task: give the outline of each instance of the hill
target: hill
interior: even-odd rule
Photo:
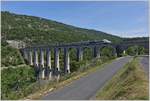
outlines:
[[[2,27],[1,26],[2,44],[2,54],[3,52],[2,59],[2,66],[17,65],[24,63],[22,60],[18,50],[8,46],[8,45],[6,42],[6,40],[20,40],[26,43],[39,44],[52,44],[62,42],[66,43],[71,42],[83,41],[88,40],[98,40],[107,39],[115,43],[117,43],[121,41],[121,38],[116,36],[111,35],[103,32],[92,30],[85,29],[72,26],[61,23],[54,21],[37,17],[24,15],[20,15],[12,13],[6,12],[1,12],[1,16],[2,22],[1,21]]]
[[[147,41],[148,42],[149,41],[149,37],[135,37],[133,38],[123,38],[123,42],[132,42],[130,43],[135,42],[140,42]]]
[[[71,42],[83,41],[90,40],[98,40],[107,39],[115,43],[117,43],[121,41],[122,40],[121,38],[117,36],[111,35],[107,33],[99,31],[86,29],[80,28],[54,21],[38,17],[24,15],[20,15],[8,12],[3,12],[2,10],[1,14],[2,24],[2,40],[21,40],[27,43],[32,43],[41,44],[62,42],[66,43]]]

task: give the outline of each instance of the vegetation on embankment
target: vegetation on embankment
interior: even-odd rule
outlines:
[[[4,67],[14,66],[23,65],[25,62],[19,50],[8,45],[9,44],[5,41],[3,39],[1,42],[1,65],[2,69]]]
[[[145,73],[141,67],[139,63],[137,58],[134,58],[131,62],[127,64],[105,85],[103,89],[98,92],[96,96],[96,99],[103,100],[148,100],[149,98],[149,90],[148,85],[149,85],[147,77]]]
[[[10,66],[9,68],[3,69],[1,71],[1,98],[6,100],[11,99],[11,100],[13,99],[17,99],[25,96],[26,95],[27,95],[32,92],[31,88],[35,87],[34,86],[30,86],[36,81],[35,74],[35,73],[34,69],[26,65],[22,66],[19,67],[19,65],[17,68],[13,68]]]

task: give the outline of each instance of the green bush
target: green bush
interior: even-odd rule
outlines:
[[[82,60],[82,61],[77,62],[79,61],[72,61],[70,65],[70,68],[71,72],[74,72],[78,70],[84,65],[85,65],[85,61]]]
[[[138,46],[130,46],[126,51],[127,54],[133,56],[137,55],[141,55],[145,54],[145,50],[144,47]]]
[[[2,99],[14,99],[19,98],[24,95],[24,89],[36,81],[34,69],[30,67],[26,66],[24,66],[20,67],[12,68],[10,67],[6,69],[3,69],[1,72],[1,88],[2,96],[1,94]]]
[[[7,45],[6,46],[2,46],[1,49],[1,65],[4,66],[14,66],[19,65],[24,63],[24,61],[18,49],[13,48]]]
[[[110,47],[105,47],[103,48],[102,48],[100,52],[101,52],[101,57],[105,59],[102,60],[104,60],[107,59],[105,60],[116,57],[115,54],[116,54],[114,50],[114,48]]]
[[[140,47],[139,45],[138,50],[138,54],[141,55],[145,54],[145,50],[144,47]]]

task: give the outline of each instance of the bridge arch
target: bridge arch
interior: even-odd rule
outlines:
[[[100,48],[100,53],[101,51],[100,55],[103,56],[103,52],[102,54],[104,48],[109,48],[110,51],[112,56],[117,56],[117,54],[116,47],[111,45],[102,45]],[[105,53],[105,55],[106,55],[106,54]]]

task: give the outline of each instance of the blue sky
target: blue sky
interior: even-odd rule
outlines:
[[[127,1],[123,2],[115,1],[117,2],[111,1],[107,2],[101,1],[95,1],[87,2],[75,1],[77,2],[69,1],[63,2],[59,1],[55,2],[49,1],[37,1],[39,2],[32,1],[20,2],[22,1],[17,1],[9,2],[11,1],[4,2],[3,0],[1,8],[2,11],[8,11],[19,14],[23,14],[37,16],[53,20],[80,27],[84,28],[93,29],[106,32],[123,37],[133,37],[148,36],[148,2],[141,2],[133,1],[135,2]]]

